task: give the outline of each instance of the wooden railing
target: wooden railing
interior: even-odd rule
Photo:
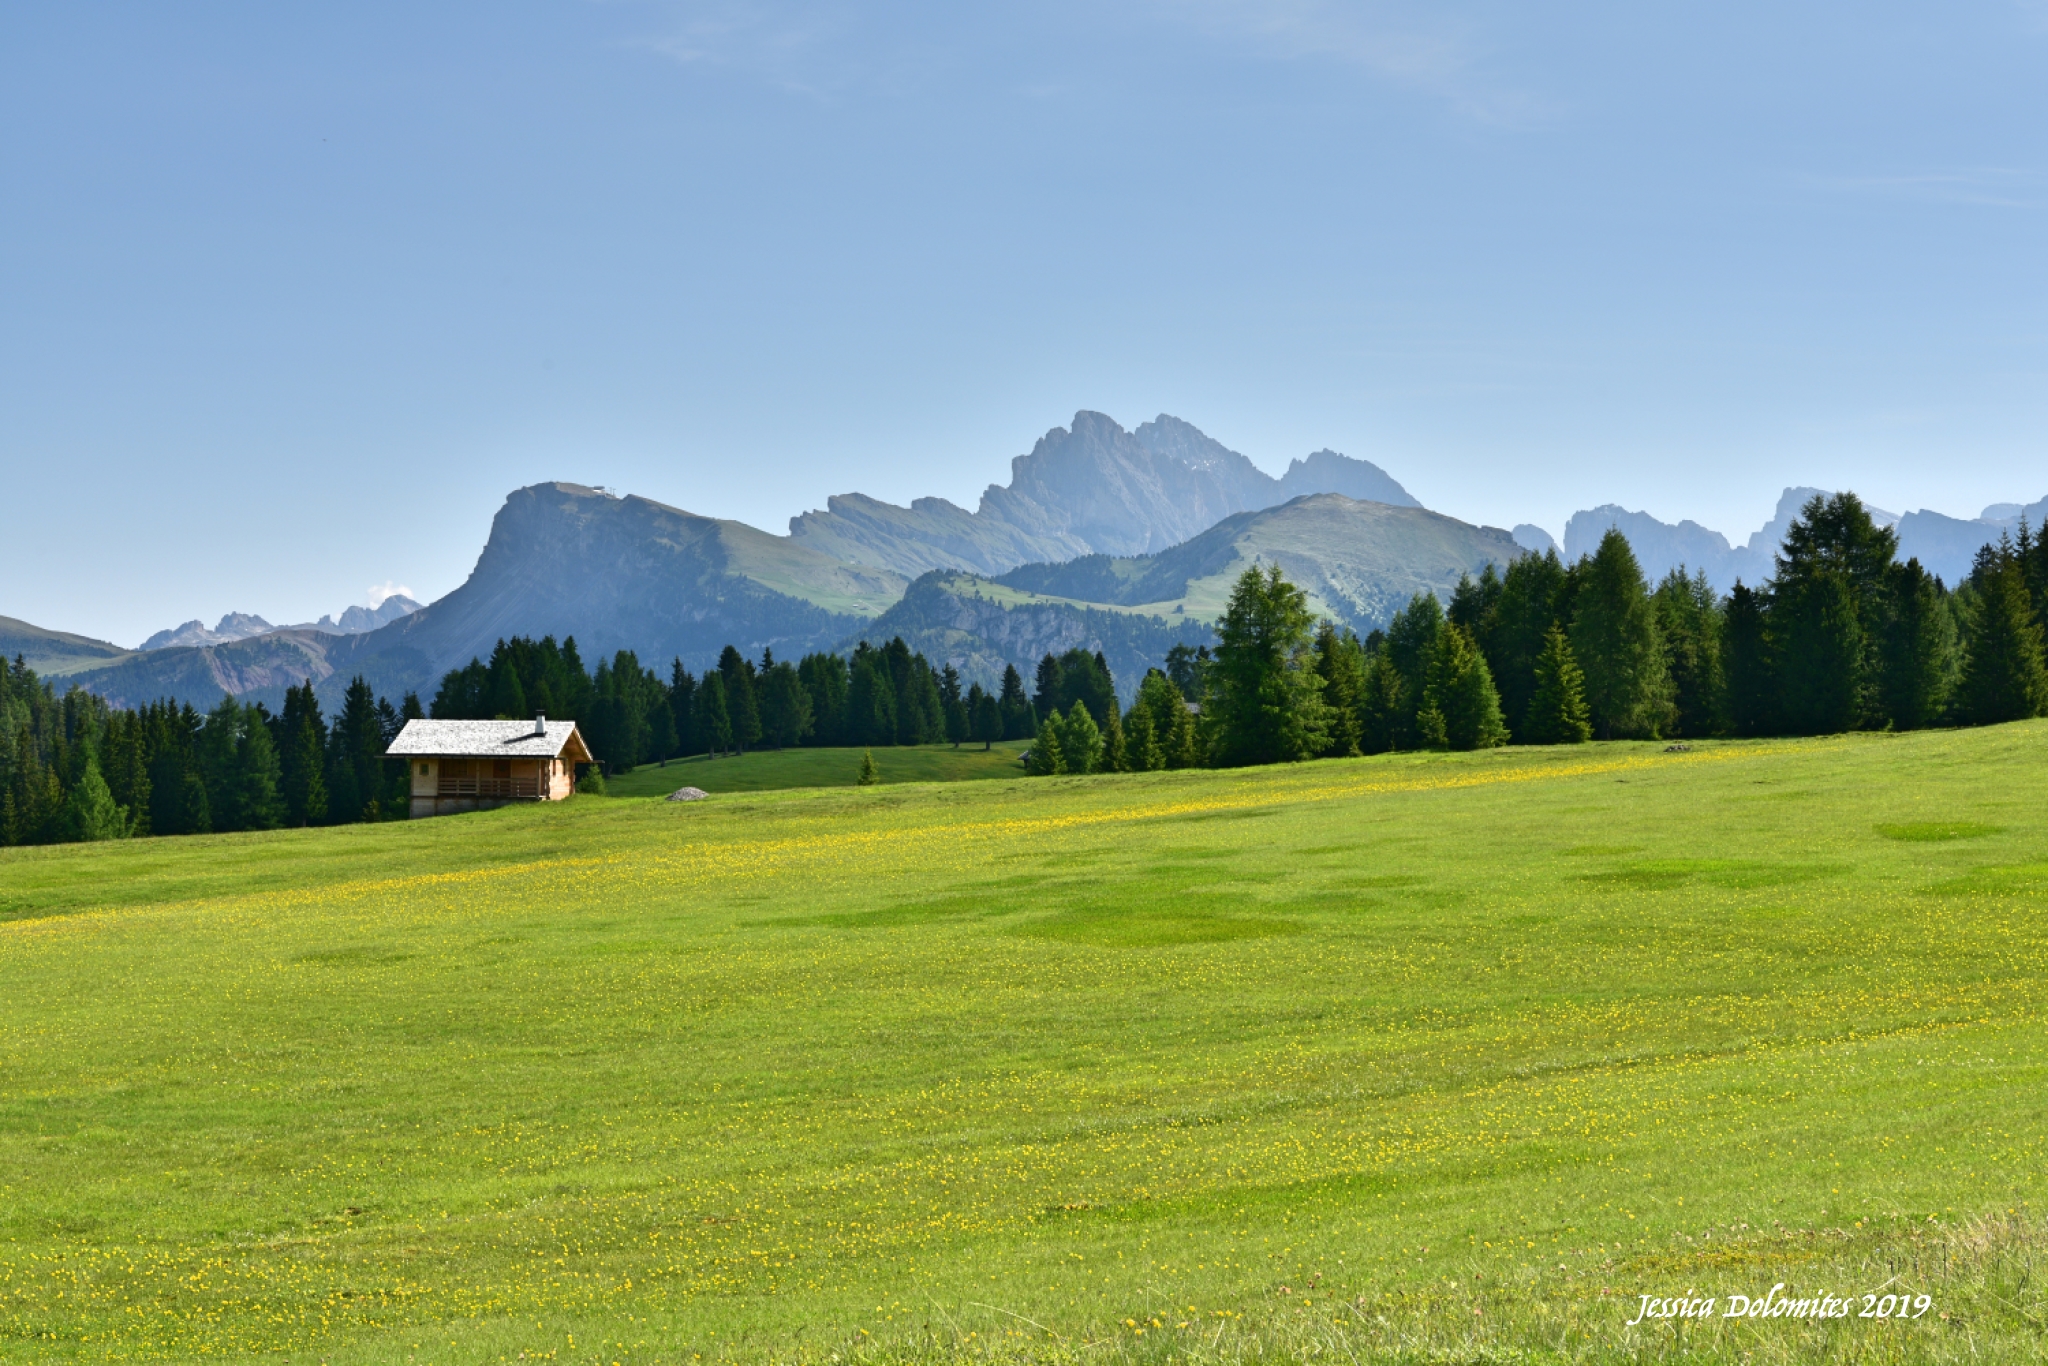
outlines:
[[[437,795],[443,797],[470,796],[484,798],[539,798],[538,780],[529,777],[511,778],[443,775],[438,780]]]

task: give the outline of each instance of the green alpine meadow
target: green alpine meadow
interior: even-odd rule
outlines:
[[[2048,1350],[2041,1272],[2048,1180],[2048,720],[1971,729],[1421,752],[1227,769],[789,788],[666,803],[648,789],[423,820],[0,850],[0,1359],[19,1361],[570,1362],[2033,1361]]]

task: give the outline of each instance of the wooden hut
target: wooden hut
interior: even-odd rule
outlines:
[[[562,800],[573,793],[577,766],[593,759],[573,721],[549,721],[539,714],[531,721],[410,720],[388,748],[387,757],[407,759],[411,773],[410,816],[417,817],[493,808],[511,803]]]

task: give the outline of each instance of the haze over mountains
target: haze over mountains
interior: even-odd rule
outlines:
[[[281,630],[310,630],[336,634],[358,634],[372,630],[419,609],[421,604],[402,594],[390,594],[374,607],[356,605],[346,609],[338,620],[331,615],[324,615],[316,622],[283,627],[275,626],[257,615],[237,612],[225,614],[214,627],[209,629],[198,618],[153,634],[137,648],[144,651],[175,647],[220,644]]]
[[[1104,414],[1082,410],[1069,428],[1054,428],[1014,462],[1009,486],[989,485],[975,513],[939,498],[917,499],[906,509],[853,493],[829,498],[827,508],[790,519],[790,538],[839,559],[883,567],[911,577],[933,569],[960,569],[993,576],[1027,562],[1058,562],[1089,554],[1128,556],[1158,552],[1196,536],[1231,514],[1271,507],[1305,493],[1334,493],[1411,508],[1420,504],[1379,467],[1325,449],[1293,462],[1278,480],[1181,419],[1163,414],[1128,433]]]
[[[1592,552],[1610,525],[1626,534],[1646,574],[1654,581],[1676,566],[1703,572],[1718,591],[1728,592],[1738,579],[1753,586],[1771,578],[1775,554],[1804,503],[1825,491],[1808,486],[1785,489],[1770,521],[1740,546],[1733,546],[1725,536],[1689,520],[1673,524],[1611,504],[1574,514],[1566,526],[1563,553],[1568,561]],[[1978,548],[2003,534],[2016,534],[2022,519],[2037,530],[2048,516],[2048,497],[2032,505],[1995,504],[1974,520],[1957,519],[1925,508],[1900,516],[1865,503],[1875,522],[1897,529],[1900,560],[1915,559],[1951,586],[1967,576]]]
[[[588,663],[626,648],[657,669],[673,656],[699,670],[725,645],[789,656],[902,634],[913,646],[985,683],[1075,645],[1101,651],[1127,691],[1174,642],[1205,642],[1234,580],[1249,563],[1278,563],[1310,592],[1316,610],[1365,633],[1421,590],[1447,597],[1461,576],[1552,543],[1541,527],[1481,528],[1424,508],[1380,467],[1324,449],[1294,462],[1277,479],[1183,420],[1164,414],[1129,431],[1102,414],[1084,411],[1013,460],[1011,483],[987,488],[974,512],[931,497],[902,508],[852,492],[791,520],[787,537],[657,502],[569,483],[540,483],[509,494],[467,581],[425,608],[401,595],[310,624],[279,628],[246,613],[157,633],[140,652],[0,617],[0,648],[128,705],[170,695],[205,707],[224,692],[272,702],[305,678],[331,698],[357,673],[384,695],[431,694],[440,676],[513,634],[575,636]],[[1767,579],[1783,532],[1815,489],[1786,489],[1772,520],[1740,546],[1690,520],[1672,524],[1611,504],[1575,514],[1564,529],[1564,555],[1587,554],[1610,525],[1622,528],[1652,579],[1680,564],[1705,571],[1717,588]],[[1979,546],[2026,517],[2037,527],[2048,513],[2047,498],[2032,506],[1997,505],[1975,522],[1923,511],[1896,518],[1902,550],[1955,583]]]

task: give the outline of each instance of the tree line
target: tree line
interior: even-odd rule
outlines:
[[[166,699],[133,709],[115,708],[75,685],[60,696],[19,657],[12,664],[0,659],[0,845],[21,845],[373,821],[403,817],[410,805],[406,764],[382,757],[406,719],[423,715],[417,697],[408,694],[399,708],[375,696],[360,677],[352,680],[331,723],[323,717],[310,683],[288,690],[280,713],[226,696],[207,713]]]
[[[1594,553],[1568,565],[1553,550],[1463,578],[1448,606],[1422,593],[1364,639],[1313,616],[1306,595],[1274,565],[1245,571],[1218,626],[1219,645],[1184,692],[1201,712],[1193,737],[1198,762],[1222,766],[1426,748],[1475,749],[1510,743],[1574,743],[1598,739],[1829,734],[1850,730],[1989,724],[2048,714],[2048,539],[2027,529],[1982,548],[1967,579],[1951,590],[1914,560],[1896,561],[1896,533],[1875,523],[1854,494],[1811,499],[1788,533],[1769,581],[1718,596],[1703,576],[1675,569],[1652,589],[1623,534],[1611,529]],[[1131,756],[1131,722],[1095,716],[1099,744],[1077,735],[1078,748],[1116,766],[1111,729],[1125,735],[1122,767],[1154,767]],[[1156,669],[1144,686],[1163,696],[1170,679]],[[1055,767],[1048,753],[1034,771],[1074,771]]]
[[[592,754],[612,773],[685,755],[725,756],[762,748],[983,743],[1031,736],[1037,720],[1019,671],[1009,666],[996,692],[963,681],[951,662],[937,667],[897,636],[879,647],[863,641],[850,654],[812,653],[793,664],[765,649],[757,663],[730,644],[700,677],[673,658],[666,681],[628,649],[600,661],[594,673],[585,673],[573,640],[499,640],[488,662],[478,659],[444,676],[429,711],[435,718],[484,719],[545,714],[577,721]]]

